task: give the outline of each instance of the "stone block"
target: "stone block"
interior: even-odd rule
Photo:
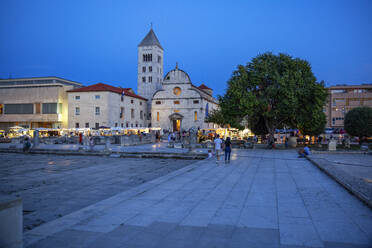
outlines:
[[[22,199],[18,198],[8,195],[0,195],[0,247],[7,248],[23,248],[23,216]]]

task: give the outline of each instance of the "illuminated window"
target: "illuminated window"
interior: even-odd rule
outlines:
[[[194,120],[197,121],[198,116],[197,115],[197,111],[195,111],[194,114]]]
[[[157,113],[157,121],[161,120],[160,119],[160,115],[158,111]]]
[[[178,96],[181,94],[181,89],[179,87],[175,87],[173,90],[173,93]]]
[[[175,114],[176,113],[180,112],[180,110],[174,110]]]
[[[0,104],[0,114],[3,114],[3,104]]]
[[[174,101],[174,104],[180,104],[180,101]]]

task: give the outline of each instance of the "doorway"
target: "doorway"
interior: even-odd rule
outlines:
[[[177,120],[173,120],[173,131],[178,131],[176,132],[180,131],[181,121],[180,119],[175,119]]]

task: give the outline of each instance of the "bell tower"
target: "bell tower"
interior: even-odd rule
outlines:
[[[148,99],[149,106],[151,110],[151,99],[154,93],[158,90],[162,88],[163,72],[163,49],[151,26],[151,28],[148,33],[138,46],[138,67],[137,80],[138,94]]]

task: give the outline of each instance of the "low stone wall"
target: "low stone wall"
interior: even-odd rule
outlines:
[[[0,195],[0,247],[5,248],[23,248],[23,213],[22,200],[13,196],[7,195]]]

